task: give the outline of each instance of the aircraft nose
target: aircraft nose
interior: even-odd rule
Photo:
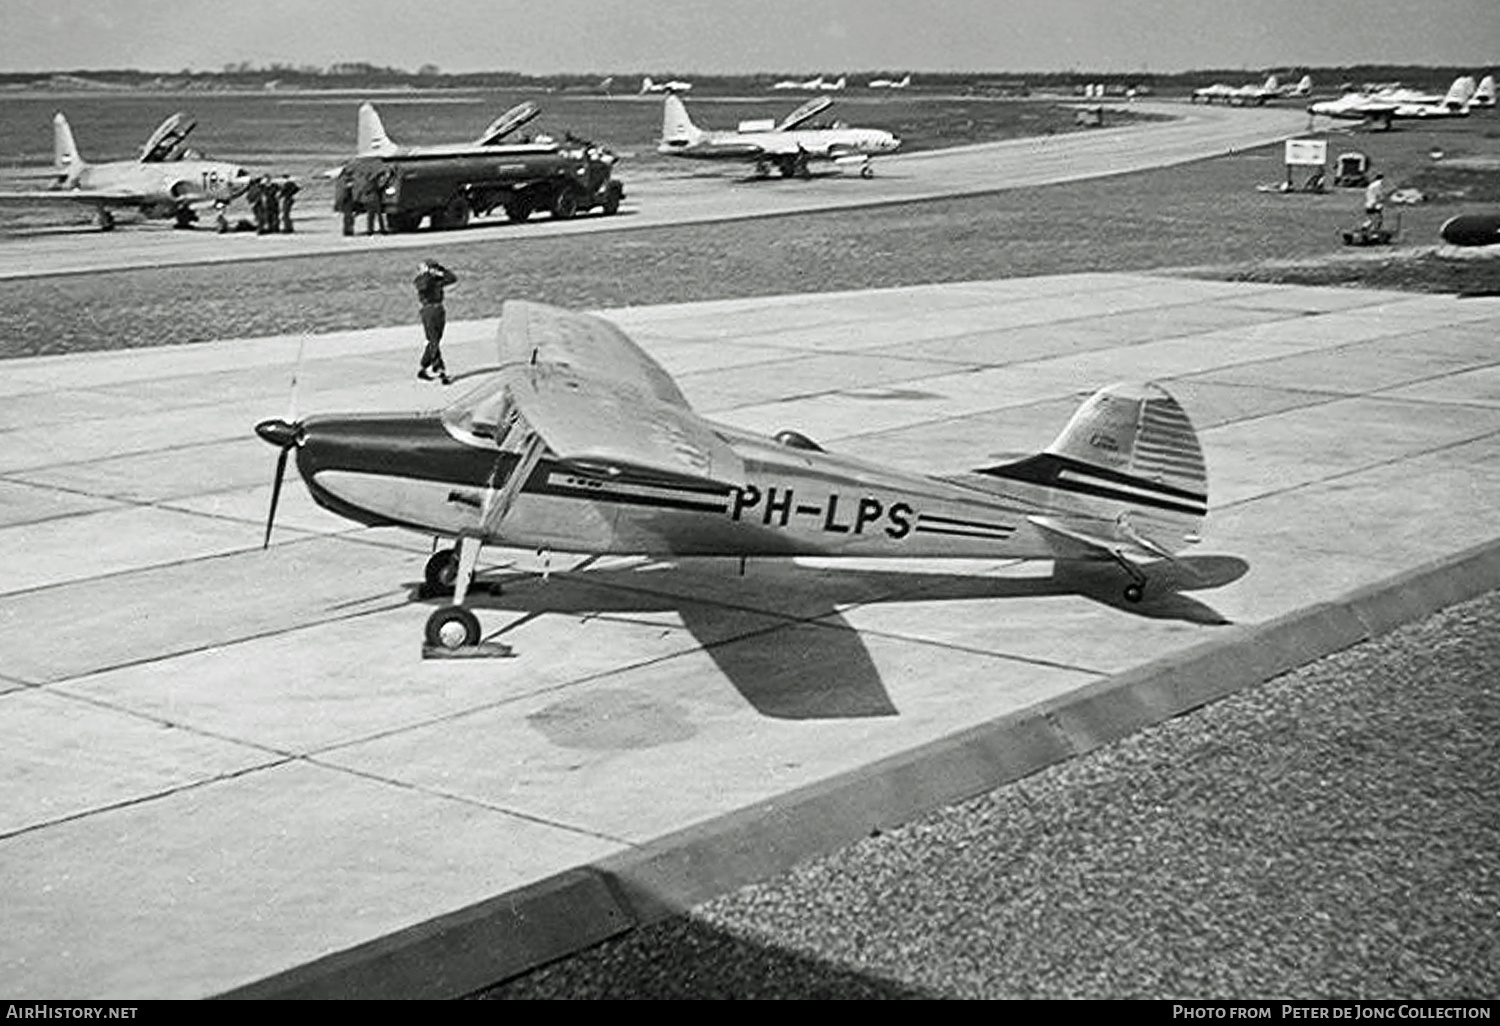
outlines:
[[[256,434],[268,443],[281,449],[287,449],[300,443],[303,438],[302,424],[277,419],[271,419],[258,423],[255,428]]]

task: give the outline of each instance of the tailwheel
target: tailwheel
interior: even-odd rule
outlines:
[[[461,606],[445,606],[435,611],[428,619],[425,630],[425,641],[430,646],[452,651],[462,648],[475,646],[480,642],[481,631],[478,619],[470,610]]]
[[[434,592],[446,591],[451,592],[455,585],[459,568],[458,554],[456,548],[446,548],[435,552],[427,561],[424,572],[424,580],[429,589]]]

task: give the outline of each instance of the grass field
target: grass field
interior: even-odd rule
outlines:
[[[434,234],[433,250],[465,279],[450,295],[451,319],[495,317],[508,297],[592,308],[1081,272],[1186,269],[1187,273],[1252,280],[1493,294],[1500,291],[1500,254],[1439,247],[1438,227],[1456,213],[1493,209],[1493,204],[1443,195],[1402,210],[1397,247],[1353,251],[1343,246],[1338,230],[1361,217],[1362,193],[1355,189],[1316,195],[1264,193],[1255,187],[1285,178],[1279,145],[1172,168],[1077,183],[843,212],[566,237],[507,237],[502,247],[472,231],[452,240]],[[0,358],[413,323],[409,253],[361,253],[211,267],[152,269],[0,282]],[[1396,185],[1474,175],[1473,163],[1500,157],[1500,117],[1490,115],[1382,132],[1347,131],[1330,137],[1330,153],[1361,149]]]

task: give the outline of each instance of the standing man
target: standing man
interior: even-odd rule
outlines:
[[[1380,229],[1383,223],[1384,178],[1382,174],[1376,173],[1366,188],[1365,199],[1366,226],[1371,229]]]
[[[283,176],[280,181],[280,208],[279,212],[280,224],[280,230],[284,233],[293,233],[292,209],[295,197],[300,190],[300,186],[289,176]]]
[[[251,179],[245,193],[246,202],[250,205],[255,222],[257,233],[264,234],[265,230],[265,198],[263,177],[257,175]]]
[[[262,204],[264,213],[260,221],[258,230],[260,234],[278,233],[279,229],[280,209],[280,190],[276,181],[266,176],[262,185]]]
[[[335,180],[334,210],[340,214],[343,236],[350,236],[354,235],[355,202],[352,172],[346,167],[341,169]]]
[[[435,260],[429,259],[422,262],[414,281],[420,304],[420,313],[426,340],[417,377],[423,380],[432,380],[430,371],[435,372],[444,385],[451,384],[440,349],[446,318],[444,303],[444,289],[458,281],[454,274]]]
[[[388,228],[384,206],[385,190],[392,177],[391,168],[381,166],[377,169],[370,169],[369,175],[366,179],[361,199],[366,213],[366,235],[374,234],[377,227],[380,234],[387,234]]]

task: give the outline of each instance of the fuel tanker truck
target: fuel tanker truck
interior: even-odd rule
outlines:
[[[612,176],[616,157],[605,148],[567,134],[561,142],[543,137],[524,142],[506,142],[502,139],[536,116],[538,108],[528,101],[499,116],[473,143],[429,146],[399,146],[390,141],[372,104],[361,106],[358,155],[340,170],[336,195],[355,212],[368,212],[377,202],[391,232],[417,231],[425,218],[432,229],[462,228],[474,217],[485,217],[500,209],[510,221],[523,222],[539,211],[563,220],[597,208],[607,215],[616,213],[624,196],[623,184]]]

